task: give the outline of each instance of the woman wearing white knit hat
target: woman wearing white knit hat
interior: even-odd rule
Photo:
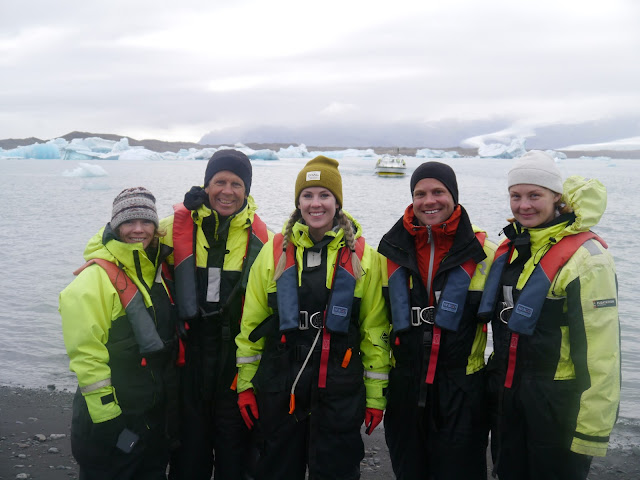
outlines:
[[[492,322],[494,350],[487,367],[488,385],[492,408],[492,452],[495,472],[501,480],[532,480],[536,479],[583,480],[587,478],[592,456],[605,456],[610,432],[617,417],[620,391],[620,360],[617,282],[614,262],[605,242],[590,230],[600,219],[606,209],[606,188],[597,180],[572,175],[564,183],[553,158],[541,151],[531,151],[518,159],[508,174],[508,188],[513,218],[504,230],[506,238],[497,251],[479,309],[479,315]]]
[[[145,479],[150,480],[165,479],[171,441],[175,436],[175,427],[167,412],[177,408],[175,321],[174,309],[160,269],[162,263],[171,250],[168,246],[158,246],[158,217],[153,194],[143,187],[124,189],[114,200],[111,221],[89,241],[84,253],[86,264],[75,272],[76,279],[61,292],[59,302],[65,344],[70,360],[70,368],[77,376],[78,388],[74,398],[71,437],[72,452],[80,468],[80,477],[105,480]]]

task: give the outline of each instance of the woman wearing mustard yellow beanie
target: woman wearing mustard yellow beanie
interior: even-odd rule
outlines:
[[[318,156],[307,163],[297,176],[295,187],[295,208],[282,232],[264,246],[250,272],[240,334],[236,339],[237,347],[239,405],[248,427],[259,421],[264,437],[264,445],[257,470],[259,479],[304,479],[307,468],[311,479],[356,479],[360,477],[359,464],[365,454],[359,428],[364,421],[369,434],[381,421],[386,402],[383,392],[387,385],[390,366],[388,338],[389,327],[382,295],[379,256],[362,238],[360,225],[343,209],[342,182],[337,161],[323,156]]]

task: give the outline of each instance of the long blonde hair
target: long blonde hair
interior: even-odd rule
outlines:
[[[343,231],[346,245],[351,251],[351,261],[355,278],[358,280],[361,278],[363,273],[361,263],[355,251],[356,243],[355,233],[353,223],[340,208],[336,213],[336,218],[338,221],[338,225]],[[286,251],[292,231],[293,227],[298,220],[302,217],[298,207],[291,213],[285,229],[282,247],[282,252],[277,263],[274,273],[274,282],[283,274],[286,264]]]

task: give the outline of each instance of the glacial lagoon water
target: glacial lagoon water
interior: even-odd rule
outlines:
[[[180,201],[190,186],[202,184],[206,161],[95,161],[107,175],[98,177],[68,176],[68,172],[79,168],[77,162],[60,160],[0,159],[0,244],[3,248],[2,263],[4,273],[0,278],[0,384],[39,388],[54,383],[58,389],[75,389],[75,377],[69,370],[61,333],[57,294],[73,279],[72,271],[84,263],[82,253],[87,240],[110,219],[112,199],[125,187],[143,185],[156,194],[159,216],[171,215],[173,204]],[[622,420],[634,424],[640,422],[640,274],[639,244],[640,224],[636,206],[640,204],[640,160],[568,159],[558,163],[564,176],[576,174],[600,179],[608,189],[608,208],[601,222],[594,230],[606,240],[617,263],[623,358]],[[375,160],[370,158],[346,158],[341,161],[345,208],[362,224],[367,241],[375,247],[410,202],[409,179],[411,172],[425,160],[407,157],[407,175],[401,178],[381,178],[374,175]],[[495,242],[509,214],[506,175],[512,160],[477,158],[442,159],[457,171],[461,202],[467,209],[473,222],[486,230]],[[277,161],[252,161],[254,176],[251,192],[259,206],[259,213],[273,231],[279,231],[293,208],[294,184],[297,173],[307,160],[303,159],[282,159]]]

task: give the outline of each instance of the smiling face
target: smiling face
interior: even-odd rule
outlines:
[[[153,221],[145,219],[134,219],[123,222],[118,228],[117,233],[119,238],[126,243],[142,243],[145,250],[153,240],[156,230],[156,226]]]
[[[453,197],[449,191],[443,183],[433,178],[422,178],[416,185],[413,192],[413,205],[414,215],[422,226],[439,224],[446,221],[450,217],[453,212],[455,207]]]
[[[327,189],[323,187],[309,187],[301,191],[298,201],[301,214],[304,221],[308,226],[311,237],[316,241],[321,240],[326,232],[331,230],[338,205],[335,196]]]
[[[207,193],[211,208],[217,212],[222,216],[229,216],[237,212],[242,206],[247,197],[244,183],[239,176],[227,170],[223,170],[216,173],[211,179],[208,186],[206,186],[205,191]]]
[[[522,226],[532,228],[548,223],[555,218],[556,204],[560,199],[561,195],[541,186],[529,184],[518,184],[509,187],[510,203],[510,207],[515,218]]]

